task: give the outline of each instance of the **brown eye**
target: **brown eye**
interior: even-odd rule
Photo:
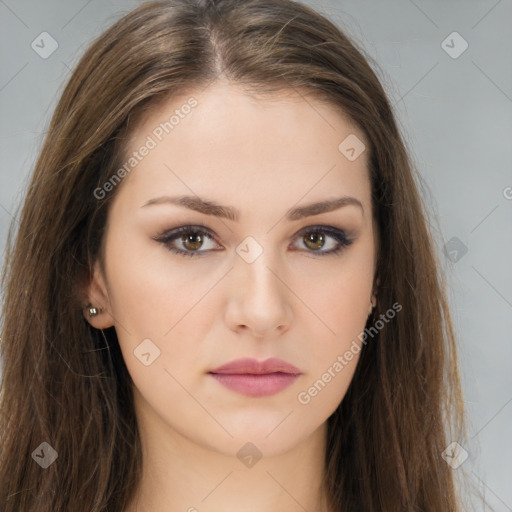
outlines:
[[[219,250],[219,246],[215,243],[213,235],[207,227],[199,226],[182,226],[164,234],[154,239],[163,244],[169,251],[180,255],[193,257],[196,256],[203,256],[204,254],[213,250]]]
[[[324,256],[333,255],[341,251],[351,244],[353,240],[347,239],[344,231],[328,226],[316,226],[302,231],[300,240],[308,252]]]
[[[222,250],[224,249],[215,243],[215,238],[210,229],[205,226],[198,225],[198,226],[189,225],[180,227],[166,233],[154,239],[163,244],[169,251],[184,256],[204,256],[208,253],[214,251]],[[334,255],[340,252],[354,241],[347,238],[344,231],[333,227],[325,226],[316,226],[305,229],[297,235],[303,246],[306,252],[313,253],[323,256]],[[208,242],[211,244],[208,248]]]
[[[313,250],[317,250],[321,249],[324,245],[325,241],[323,234],[317,233],[312,233],[310,234],[303,237],[303,238],[305,245]]]
[[[203,241],[203,237],[196,233],[189,235],[181,235],[181,241],[185,249],[193,251],[201,248]]]

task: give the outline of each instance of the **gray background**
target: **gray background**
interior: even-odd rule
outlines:
[[[456,472],[467,471],[476,486],[496,511],[512,511],[512,451],[510,438],[512,419],[512,375],[510,371],[512,327],[512,187],[512,69],[512,0],[467,1],[373,0],[310,0],[305,2],[329,17],[366,49],[377,61],[376,71],[394,104],[400,125],[412,155],[425,183],[425,197],[437,217],[436,244],[449,279],[451,304],[459,345],[466,405],[470,424],[470,443],[463,446],[470,456]],[[122,15],[140,3],[134,0],[74,0],[70,1],[0,0],[1,53],[0,88],[1,121],[0,126],[0,247],[3,256],[8,226],[21,199],[51,115],[64,83],[89,42]],[[44,60],[30,45],[45,30],[58,42],[58,49]],[[458,56],[464,41],[452,36],[442,43],[455,30],[468,44],[468,49]],[[488,510],[479,500],[472,498],[474,510]],[[448,257],[442,247],[455,237],[448,245]]]

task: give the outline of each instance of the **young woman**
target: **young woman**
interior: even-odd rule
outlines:
[[[95,41],[80,60],[56,108],[23,205],[15,241],[9,240],[5,269],[2,338],[3,377],[0,452],[0,496],[4,512],[283,511],[354,512],[453,512],[461,510],[445,449],[465,437],[454,337],[441,274],[416,178],[384,90],[361,51],[333,24],[303,4],[287,0],[203,1],[173,0],[144,4],[118,21]]]

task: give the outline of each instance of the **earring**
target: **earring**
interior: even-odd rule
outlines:
[[[98,308],[94,307],[91,305],[89,305],[88,308],[89,317],[91,317],[92,318],[104,310],[101,307],[99,311]]]

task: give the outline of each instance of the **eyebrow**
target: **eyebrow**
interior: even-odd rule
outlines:
[[[171,204],[185,207],[203,214],[219,217],[238,222],[240,217],[240,213],[235,207],[219,205],[215,202],[202,199],[197,196],[162,196],[150,199],[141,208],[153,205]],[[303,218],[328,212],[350,205],[359,207],[364,215],[364,209],[362,204],[358,199],[348,196],[341,197],[312,203],[290,209],[285,214],[287,220],[292,221],[299,220]]]

